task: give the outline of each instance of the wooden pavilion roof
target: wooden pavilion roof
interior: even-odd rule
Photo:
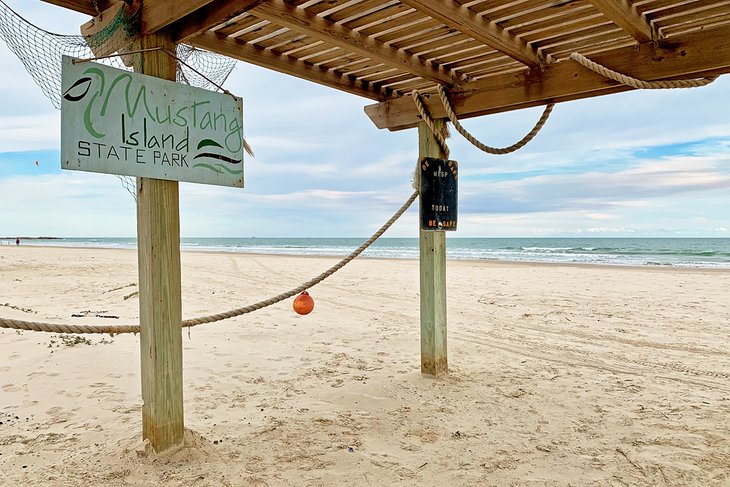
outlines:
[[[410,93],[415,88],[424,94],[425,105],[434,117],[446,116],[437,96],[428,96],[439,83],[446,87],[455,112],[462,118],[618,92],[632,89],[597,74],[568,59],[574,51],[617,71],[644,80],[696,78],[730,72],[730,0],[142,0],[142,30],[145,35],[165,29],[178,41],[374,100],[365,110],[377,127],[395,130],[412,127],[419,121]],[[42,0],[91,15],[111,6],[116,0]]]

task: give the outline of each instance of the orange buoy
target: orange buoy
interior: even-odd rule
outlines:
[[[293,308],[295,312],[301,315],[307,315],[313,310],[314,306],[314,301],[310,295],[304,290],[300,295],[296,297],[293,303]]]

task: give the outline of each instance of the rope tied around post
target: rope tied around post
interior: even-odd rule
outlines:
[[[336,272],[362,253],[398,220],[418,197],[418,191],[415,191],[385,224],[380,227],[371,237],[342,260],[319,275],[295,288],[268,299],[240,308],[213,315],[184,320],[181,325],[184,328],[215,322],[249,313],[280,302],[318,284]],[[85,334],[102,333],[106,334],[139,333],[140,325],[74,325],[24,321],[0,318],[0,328],[58,333],[68,333]]]
[[[434,135],[445,157],[448,158],[450,153],[446,140],[449,136],[448,130],[444,124],[444,131],[437,130],[431,117],[426,110],[421,99],[419,92],[414,89],[411,93],[412,98],[423,122],[426,123]]]

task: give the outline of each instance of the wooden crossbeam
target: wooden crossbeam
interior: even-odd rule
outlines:
[[[96,16],[98,13],[91,1],[87,0],[42,0],[43,2],[51,4],[92,16]],[[97,3],[100,13],[112,6],[117,0],[97,0]]]
[[[607,17],[615,23],[640,43],[652,41],[655,37],[655,33],[650,24],[628,0],[590,0],[591,3]]]
[[[210,32],[206,32],[200,35],[189,39],[189,43],[195,46],[283,73],[373,100],[385,101],[388,97],[387,93],[373,90],[367,85],[353,78],[338,75],[332,71],[320,68],[288,56],[277,53],[271,50],[248,44],[239,40]]]
[[[185,17],[212,2],[214,0],[159,0],[155,1],[142,1],[142,34],[150,34],[156,32],[165,27]]]
[[[417,57],[406,52],[387,45],[367,36],[348,29],[341,25],[334,23],[300,8],[295,7],[281,0],[269,0],[256,8],[253,13],[258,17],[275,23],[282,26],[347,50],[367,57],[380,63],[400,69],[430,81],[451,87],[455,84],[451,74],[446,70],[440,69],[435,65],[425,63]]]
[[[449,97],[453,108],[459,118],[466,118],[593,96],[626,91],[631,88],[597,74],[570,60],[564,60],[548,67],[542,72],[535,70],[529,73],[507,74],[488,78],[465,86],[458,92],[451,92]],[[595,61],[619,72],[644,80],[691,78],[730,73],[730,24],[697,32],[670,41],[660,41],[656,44],[649,43],[612,50],[589,56]],[[415,127],[420,119],[410,96],[403,97],[364,107],[365,111],[377,127],[398,130]],[[423,96],[424,104],[433,118],[441,118],[446,116],[438,96]]]
[[[265,0],[216,0],[211,3],[191,14],[175,22],[170,28],[175,42],[180,43],[186,42],[190,38],[202,33],[207,30],[217,25],[222,24],[243,13],[261,4]]]
[[[485,44],[502,53],[531,67],[538,67],[545,62],[540,56],[535,49],[495,24],[476,14],[471,10],[451,0],[401,0],[401,3],[408,5],[461,32]]]

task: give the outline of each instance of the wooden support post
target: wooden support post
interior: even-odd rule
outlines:
[[[143,409],[143,438],[149,440],[153,448],[158,452],[183,442],[184,433],[182,379],[182,333],[179,201],[178,182],[145,178],[137,178],[137,219],[139,278],[141,372]],[[159,50],[135,55],[135,70],[145,74],[175,81],[176,61],[169,55]],[[140,38],[140,49],[164,48],[174,53],[176,48],[168,35],[152,34]]]
[[[435,376],[447,372],[448,368],[447,356],[447,327],[445,231],[429,231],[419,230],[420,268],[420,311],[421,333],[421,372]],[[446,158],[431,130],[424,122],[420,122],[418,126],[419,142],[419,158],[428,157]],[[444,119],[434,121],[437,129],[441,129],[445,123]]]

